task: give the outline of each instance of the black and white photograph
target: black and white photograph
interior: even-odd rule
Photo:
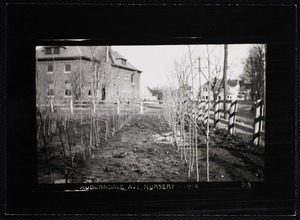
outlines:
[[[264,181],[264,148],[265,88],[266,44],[200,44],[194,45],[93,46],[36,46],[36,126],[38,183],[60,184],[69,183],[127,183],[199,182]]]
[[[5,30],[0,69],[6,74],[1,74],[3,101],[0,106],[4,113],[1,159],[2,172],[0,178],[3,183],[3,209],[8,217],[85,218],[166,218],[246,218],[296,217],[298,208],[298,181],[297,120],[299,80],[297,73],[298,64],[297,35],[297,4],[281,1],[277,4],[254,2],[189,2],[134,1],[124,2],[113,1],[22,3],[7,3],[1,12]]]

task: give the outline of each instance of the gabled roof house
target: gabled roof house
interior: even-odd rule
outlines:
[[[76,100],[81,99],[95,99],[110,102],[114,102],[118,99],[128,101],[140,99],[140,74],[143,72],[134,66],[124,57],[117,52],[112,50],[111,46],[44,46],[36,49],[36,84],[37,100],[42,102],[46,99],[52,99],[67,100],[72,99]]]

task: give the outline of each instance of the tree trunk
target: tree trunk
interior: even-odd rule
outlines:
[[[43,121],[43,118],[41,112],[38,111],[39,116],[41,121],[42,132],[42,136],[44,147],[45,152],[46,164],[47,167],[51,178],[51,182],[53,182],[52,175],[52,171],[49,161],[48,154],[48,150],[47,143],[45,135],[45,125]]]
[[[60,122],[57,122],[57,126],[60,140],[61,141],[61,145],[63,149],[64,165],[64,169],[66,184],[68,183],[68,177],[67,168],[66,155],[65,146],[63,142],[61,131],[61,128],[59,124],[58,123]]]

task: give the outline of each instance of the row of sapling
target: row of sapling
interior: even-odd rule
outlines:
[[[53,101],[50,97],[51,97],[53,92],[56,78],[54,78],[51,88],[45,89],[48,85],[47,83],[46,76],[42,74],[37,58],[36,59],[36,101],[37,127],[37,143],[41,137],[44,150],[44,154],[46,166],[50,175],[50,181],[53,182],[52,174],[52,170],[49,158],[50,156],[49,147],[50,143],[51,133],[55,131],[54,128],[55,122],[54,118],[52,105]],[[53,71],[55,72],[55,68]]]
[[[201,142],[206,142],[206,159],[207,181],[209,181],[209,164],[210,132],[212,128],[210,125],[209,113],[211,109],[211,101],[216,102],[217,96],[226,81],[226,74],[220,81],[221,70],[220,59],[215,59],[219,57],[211,58],[213,50],[211,52],[208,46],[206,46],[206,56],[204,62],[207,64],[203,67],[201,67],[201,57],[194,58],[196,46],[192,50],[189,45],[187,59],[184,59],[179,63],[175,61],[174,66],[174,71],[171,76],[170,84],[171,84],[170,88],[164,90],[163,98],[165,109],[165,116],[174,133],[175,141],[181,154],[181,158],[188,166],[187,176],[190,181],[192,177],[192,173],[195,173],[196,181],[200,180],[199,174],[198,155],[198,147]],[[208,99],[206,100],[202,100],[201,89],[201,78],[205,78],[208,85]],[[225,71],[227,71],[227,45],[225,45],[225,56],[224,61]],[[214,100],[210,99],[211,95],[209,91],[213,92],[212,96]],[[198,139],[205,136],[205,140]],[[195,94],[199,88],[198,96]]]
[[[39,141],[39,137],[41,136],[44,148],[46,165],[48,168],[50,174],[51,182],[55,182],[52,176],[52,167],[50,161],[50,152],[51,154],[50,148],[52,144],[52,141],[55,135],[59,136],[60,141],[62,149],[64,161],[64,175],[67,183],[69,174],[71,174],[66,171],[68,170],[66,149],[68,146],[69,154],[69,159],[72,169],[74,165],[74,153],[72,153],[72,131],[70,125],[70,117],[68,112],[59,111],[54,105],[56,98],[54,93],[55,87],[57,84],[57,74],[56,65],[52,65],[54,66],[53,73],[53,77],[51,81],[51,87],[47,89],[47,80],[45,75],[40,70],[40,66],[37,61],[36,76],[36,87],[37,85],[36,93],[37,115],[38,128],[37,133],[37,141]],[[63,131],[67,134],[67,140],[64,144],[63,137]],[[55,64],[55,60],[53,60],[54,64]]]
[[[101,88],[106,86],[113,81],[112,74],[105,74],[111,72],[111,67],[108,63],[108,55],[106,62],[100,61],[100,54],[96,47],[89,47],[92,58],[91,66],[83,65],[81,58],[78,58],[78,65],[73,67],[68,80],[71,86],[70,91],[66,91],[70,97],[68,102],[59,99],[54,92],[58,82],[58,80],[55,60],[53,58],[53,74],[51,74],[51,88],[48,87],[49,80],[45,74],[42,74],[38,60],[36,60],[37,65],[36,72],[36,83],[37,125],[37,140],[41,139],[44,147],[46,166],[50,174],[51,182],[53,182],[51,165],[50,160],[50,149],[52,138],[55,136],[59,137],[64,163],[64,172],[66,183],[74,167],[75,150],[80,149],[84,162],[86,159],[86,149],[90,158],[92,158],[92,149],[101,145],[100,129],[104,131],[104,137],[105,141],[125,124],[130,118],[130,109],[121,112],[120,107],[120,102],[118,101],[118,111],[116,105],[111,103],[107,103],[99,108],[97,102],[98,92]],[[83,106],[87,103],[84,99],[88,94],[91,98],[92,102],[88,102],[90,105],[89,115],[83,113]],[[79,107],[80,111],[80,123],[77,122],[78,111],[74,112],[73,106]],[[79,132],[80,143],[76,145],[76,136]],[[56,104],[62,104],[68,108],[59,108]],[[92,76],[90,80],[86,76],[92,72]],[[89,134],[86,133],[87,129],[82,129],[88,125]],[[87,84],[91,91],[86,91]],[[85,136],[90,140],[85,143]],[[113,90],[111,96],[114,97]],[[102,124],[104,119],[104,127]],[[126,115],[119,115],[122,113]]]
[[[114,86],[110,87],[113,88],[110,90],[111,94],[101,94],[106,97],[110,96],[113,102],[114,101],[117,103],[106,103],[105,109],[97,109],[97,91],[100,91],[100,89],[105,88],[110,84],[113,85],[114,81],[113,74],[108,74],[112,72],[111,66],[109,63],[109,47],[106,48],[106,62],[101,61],[100,57],[103,55],[100,52],[97,47],[90,47],[90,50],[92,58],[92,73],[93,73],[91,85],[92,89],[91,94],[93,102],[92,109],[90,116],[90,125],[91,123],[90,132],[90,147],[100,145],[100,128],[101,122],[103,117],[105,117],[105,124],[103,129],[105,129],[104,136],[105,141],[107,141],[108,137],[113,135],[118,130],[129,120],[130,111],[123,111],[119,110],[121,105],[120,100],[114,100],[115,95]],[[125,116],[122,116],[122,113],[125,114]],[[106,91],[101,91],[106,93]],[[105,112],[103,115],[103,111]],[[89,150],[91,151],[91,147]]]

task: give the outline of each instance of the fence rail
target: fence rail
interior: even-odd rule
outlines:
[[[44,103],[36,104],[37,109],[38,108],[47,108],[51,109],[52,112],[59,109],[60,110],[68,110],[72,113],[79,110],[86,111],[90,111],[91,109],[95,112],[100,112],[115,111],[119,114],[126,112],[135,113],[141,113],[143,112],[142,103],[140,102],[107,102],[96,100],[75,100],[77,101],[69,100],[51,100],[45,104]]]
[[[182,102],[185,104],[186,111],[186,115],[190,115],[197,114],[195,117],[206,125],[209,118],[209,122],[215,124],[215,128],[223,128],[227,129],[229,134],[235,134],[238,129],[239,132],[251,134],[253,138],[253,145],[259,145],[261,141],[261,138],[264,134],[264,123],[265,119],[264,112],[263,108],[264,108],[263,100],[251,101],[253,100],[218,100],[214,103],[213,101],[204,100],[190,101],[186,100]],[[210,105],[210,110],[208,115],[208,105]],[[177,107],[174,107],[176,112]],[[196,108],[192,107],[196,105]]]
[[[248,133],[252,133],[253,141],[253,145],[259,145],[261,141],[261,136],[264,135],[264,128],[263,124],[265,120],[263,107],[264,108],[263,100],[251,101],[240,101],[242,100],[231,101],[229,109],[225,109],[220,107],[221,103],[227,103],[229,101],[218,100],[215,104],[216,108],[214,109],[216,118],[218,122],[228,126],[228,132],[231,134],[235,134],[235,128]],[[251,118],[251,114],[239,111],[238,104],[250,105],[250,108],[255,107],[255,112]],[[228,120],[225,119],[221,119],[219,113],[224,113],[224,117],[227,113],[229,116]],[[245,122],[245,118],[247,123],[243,123],[243,119]],[[219,125],[217,122],[216,126],[218,127]],[[249,117],[245,117],[246,114]],[[224,104],[223,107],[227,105]]]

